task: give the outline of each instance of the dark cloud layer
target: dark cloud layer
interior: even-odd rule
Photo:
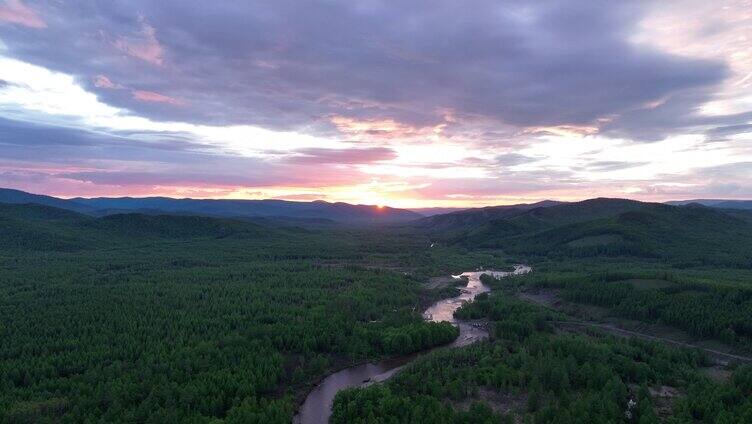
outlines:
[[[78,162],[83,163],[90,160],[144,161],[186,163],[184,164],[200,163],[202,159],[193,158],[211,153],[206,146],[191,141],[179,133],[119,131],[115,132],[100,132],[6,119],[0,117],[0,159],[29,161]]]
[[[30,182],[54,178],[108,186],[153,186],[158,185],[216,187],[295,185],[318,185],[339,184],[361,176],[358,172],[347,165],[375,161],[394,156],[390,149],[356,149],[344,151],[333,149],[302,149],[298,152],[304,159],[292,164],[284,161],[228,154],[182,140],[180,134],[166,133],[111,134],[43,125],[0,118],[0,185],[15,185],[20,181]],[[346,165],[336,169],[325,165],[334,162]]]
[[[394,2],[334,0],[317,2],[281,0],[247,2],[151,1],[144,0],[112,1],[28,2],[45,22],[46,28],[0,26],[0,35],[15,57],[72,74],[105,101],[156,119],[170,119],[219,124],[245,123],[274,128],[332,131],[328,118],[338,115],[361,119],[388,118],[415,126],[440,123],[448,111],[523,127],[592,124],[601,118],[609,120],[607,131],[646,139],[657,138],[696,124],[693,120],[698,105],[708,100],[714,87],[727,75],[724,64],[673,56],[629,43],[628,39],[642,15],[641,2],[582,1],[501,2],[494,0],[477,0],[471,4],[441,0]]]

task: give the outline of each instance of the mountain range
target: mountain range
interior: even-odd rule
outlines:
[[[177,199],[162,197],[134,198],[76,198],[67,200],[10,189],[0,189],[0,203],[35,204],[49,207],[43,221],[51,223],[48,214],[80,221],[85,217],[107,217],[87,224],[87,229],[102,225],[128,228],[136,233],[152,227],[162,234],[181,234],[186,232],[185,225],[201,228],[213,234],[234,228],[233,220],[245,220],[262,227],[299,225],[310,227],[345,224],[402,224],[428,235],[434,240],[451,244],[462,244],[526,254],[619,254],[624,252],[649,257],[660,257],[668,252],[674,257],[680,256],[690,245],[703,246],[709,251],[735,251],[748,247],[752,252],[752,213],[747,207],[752,201],[706,200],[659,203],[649,203],[623,199],[600,198],[568,203],[547,200],[536,203],[476,208],[424,216],[414,211],[385,207],[319,201],[301,202],[278,200],[223,200]],[[13,212],[19,218],[26,210],[34,216],[42,212],[33,208],[9,210],[5,213]],[[172,220],[152,218],[161,215],[172,215]],[[222,218],[218,220],[199,220],[199,218]],[[65,211],[76,212],[66,216]]]
[[[95,216],[103,216],[128,213],[138,213],[148,215],[170,214],[175,215],[191,215],[228,218],[273,218],[277,221],[320,224],[325,222],[351,224],[382,223],[395,223],[412,221],[421,218],[420,214],[404,209],[342,203],[331,203],[323,201],[301,202],[271,199],[265,200],[199,199],[179,199],[163,197],[77,198],[67,200],[10,189],[0,189],[0,203],[32,203],[64,209]]]
[[[696,202],[680,205],[641,202],[632,200],[600,198],[568,203],[550,201],[528,204],[471,209],[427,217],[406,210],[323,202],[291,202],[276,200],[208,200],[153,198],[107,198],[66,200],[11,190],[0,190],[0,226],[7,244],[20,248],[46,246],[53,250],[65,250],[93,244],[105,245],[109,237],[127,237],[132,239],[202,237],[214,238],[257,236],[261,234],[273,234],[281,216],[285,224],[296,223],[295,219],[307,219],[339,223],[400,223],[401,231],[418,232],[439,243],[485,249],[498,249],[515,256],[530,257],[628,256],[670,261],[682,265],[752,267],[752,210],[726,209],[704,206]],[[86,234],[83,238],[71,234]]]

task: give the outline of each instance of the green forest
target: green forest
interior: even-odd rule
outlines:
[[[493,423],[665,422],[752,423],[752,367],[739,360],[719,365],[705,350],[636,337],[618,337],[593,327],[569,328],[561,323],[583,323],[587,317],[572,315],[571,310],[596,308],[611,319],[666,326],[695,339],[710,340],[740,355],[752,354],[752,272],[746,247],[752,238],[748,215],[709,210],[599,201],[563,211],[556,205],[541,211],[505,211],[483,223],[453,217],[449,223],[318,227],[246,220],[189,216],[118,214],[97,218],[46,206],[0,204],[0,423],[114,422],[290,423],[307,393],[324,377],[347,366],[417,353],[422,354],[388,381],[339,392],[333,408],[332,423]],[[480,268],[505,270],[520,262],[532,266],[531,274],[500,279],[484,275],[481,280],[493,290],[458,309],[454,316],[488,329],[490,339],[461,348],[438,348],[458,338],[459,330],[451,324],[426,322],[421,314],[431,303],[460,294],[456,284],[431,285],[428,279]],[[524,296],[542,293],[553,295],[563,307],[541,305]],[[445,238],[434,231],[445,224]]]
[[[312,383],[330,370],[366,360],[409,353],[454,340],[458,330],[447,323],[426,323],[420,316],[425,305],[449,295],[445,290],[423,290],[420,277],[501,260],[488,253],[469,254],[451,249],[427,250],[427,239],[360,231],[317,232],[299,228],[274,229],[241,222],[192,217],[125,215],[96,219],[41,206],[0,205],[0,227],[5,235],[0,252],[0,405],[2,422],[207,422],[219,419],[229,422],[290,423],[296,404]],[[396,264],[410,273],[386,270],[383,264]]]
[[[492,340],[464,348],[437,352],[415,362],[386,384],[340,392],[336,398],[332,423],[509,423],[523,421],[533,423],[624,423],[693,422],[744,423],[752,421],[752,365],[738,366],[727,383],[719,383],[711,380],[700,371],[710,363],[702,352],[633,339],[623,339],[598,333],[579,334],[557,331],[553,325],[560,315],[517,299],[510,293],[499,290],[490,296],[484,294],[458,311],[456,316],[466,319],[487,318],[490,324]],[[669,400],[655,396],[656,389],[664,386],[684,388],[685,396]]]
[[[450,245],[503,249],[506,254],[534,268],[530,274],[500,280],[484,274],[481,281],[493,288],[491,294],[482,294],[456,312],[455,318],[486,323],[491,339],[462,349],[440,350],[414,362],[388,382],[340,392],[335,401],[332,423],[583,423],[745,423],[752,422],[752,365],[747,361],[721,361],[721,365],[704,350],[641,337],[617,337],[596,326],[565,324],[589,324],[568,312],[595,308],[613,322],[623,319],[675,329],[696,340],[706,340],[749,359],[752,351],[752,269],[750,259],[752,232],[749,213],[691,206],[682,208],[620,200],[596,199],[585,202],[530,210],[504,208],[494,211],[458,213],[428,219],[425,230]],[[529,293],[549,295],[548,301],[567,307],[550,307],[530,301]],[[439,235],[430,228],[441,228]]]

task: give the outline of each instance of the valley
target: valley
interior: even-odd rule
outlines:
[[[503,208],[493,213],[470,210],[397,223],[320,227],[201,216],[127,213],[99,217],[39,204],[0,204],[0,310],[0,409],[3,422],[164,421],[290,423],[302,410],[325,411],[333,398],[331,422],[409,422],[446,423],[591,420],[620,421],[628,409],[641,422],[716,420],[726,416],[746,418],[749,413],[752,302],[752,250],[741,248],[752,240],[752,221],[744,212],[693,206],[669,206],[598,198],[587,202]],[[497,280],[488,272],[469,273],[470,288],[454,279],[432,278],[480,268],[507,270],[520,263],[530,264],[534,271]],[[325,422],[325,418],[302,419],[298,422]]]

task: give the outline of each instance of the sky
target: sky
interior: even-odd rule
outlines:
[[[0,186],[63,197],[128,196],[311,199],[404,207],[463,207],[599,197],[624,197],[649,201],[701,198],[752,198],[752,0],[562,1],[327,0],[257,0],[249,2],[211,2],[191,0],[49,0],[0,0]]]

